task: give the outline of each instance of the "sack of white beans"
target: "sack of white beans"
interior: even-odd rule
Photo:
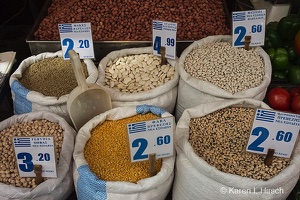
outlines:
[[[98,68],[99,72],[99,77],[97,81],[98,84],[104,86],[103,88],[110,94],[112,101],[112,106],[113,108],[121,106],[132,106],[144,104],[152,105],[161,107],[172,114],[175,107],[177,95],[177,86],[179,79],[179,75],[175,65],[175,60],[167,59],[167,65],[160,65],[160,57],[153,55],[153,48],[149,47],[142,47],[140,48],[133,48],[114,51],[110,53],[100,61]]]
[[[45,111],[36,111],[25,114],[15,115],[1,122],[0,123],[0,143],[1,149],[0,153],[1,157],[0,182],[0,200],[24,199],[45,200],[62,200],[67,199],[74,190],[72,171],[72,155],[74,147],[74,143],[76,132],[63,118],[56,114]],[[18,171],[18,166],[16,160],[16,156],[14,152],[13,137],[21,137],[19,136],[30,137],[34,137],[53,136],[53,140],[55,148],[55,153],[57,178],[49,178],[45,177],[43,182],[37,185],[34,177],[20,177]],[[27,169],[30,170],[30,163],[35,161],[30,160],[30,156],[26,156],[23,160]]]
[[[73,175],[77,196],[79,200],[96,200],[100,199],[113,200],[121,200],[125,199],[136,200],[164,200],[170,191],[174,176],[174,171],[175,155],[169,157],[156,159],[155,164],[156,175],[150,177],[149,168],[149,161],[130,162],[129,144],[127,134],[127,124],[132,123],[150,120],[156,120],[162,117],[171,117],[172,115],[160,107],[144,105],[137,106],[126,106],[114,108],[93,118],[80,129],[76,138],[75,146],[73,155],[74,159]],[[148,156],[144,151],[141,155]],[[148,146],[144,142],[143,147]]]
[[[218,35],[214,36],[210,36],[194,42],[183,51],[176,64],[179,71],[178,95],[175,114],[177,121],[185,109],[198,105],[198,104],[226,99],[251,98],[263,100],[271,80],[271,75],[272,69],[270,60],[268,54],[260,47],[252,48],[248,51],[243,48],[232,47],[231,40],[231,36],[223,35]]]
[[[276,199],[281,200],[287,198],[299,179],[300,169],[300,143],[296,144],[291,158],[274,157],[271,165],[264,165],[265,155],[247,152],[246,149],[250,134],[256,108],[270,109],[270,107],[261,101],[253,99],[238,99],[234,100],[226,100],[202,104],[185,110],[177,123],[175,136],[177,153],[173,191],[173,200],[216,199],[222,200],[235,199],[251,199],[255,200],[268,199]]]
[[[22,61],[16,71],[11,76],[9,82],[13,100],[14,114],[19,114],[28,113],[34,111],[48,111],[59,115],[66,119],[68,123],[72,123],[67,110],[67,100],[69,93],[79,84],[77,84],[70,60],[63,60],[62,56],[62,51],[58,51],[54,53],[47,52],[32,56],[27,58]],[[86,66],[87,77],[86,79],[87,83],[95,83],[98,77],[98,70],[92,60],[88,59],[84,59],[83,62]]]

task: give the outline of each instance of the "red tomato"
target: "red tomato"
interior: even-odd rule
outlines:
[[[270,107],[276,110],[284,111],[289,109],[290,107],[291,100],[291,96],[287,89],[279,87],[275,87],[275,88],[270,89],[267,94],[267,100]]]
[[[299,113],[300,115],[300,95],[296,95],[298,96],[294,96],[291,101],[291,107],[292,111],[298,114]]]
[[[300,94],[300,87],[293,87],[290,91],[291,97],[292,97],[296,96]]]

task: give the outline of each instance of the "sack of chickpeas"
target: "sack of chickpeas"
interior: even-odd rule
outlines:
[[[176,64],[178,68],[180,77],[178,87],[178,95],[175,114],[177,120],[179,119],[184,110],[202,103],[222,100],[227,99],[250,98],[263,100],[271,80],[271,75],[272,69],[270,59],[267,53],[260,47],[254,47],[247,51],[243,48],[237,48],[232,46],[232,40],[231,36],[225,35],[218,35],[214,36],[210,36],[194,42],[183,51]]]
[[[67,110],[67,99],[69,94],[74,88],[78,86],[73,69],[72,65],[70,60],[64,60],[63,58],[62,51],[58,51],[53,53],[48,52],[29,57],[23,60],[15,72],[11,76],[9,81],[13,100],[14,114],[20,114],[43,110],[52,112],[61,116],[66,119],[68,123],[72,123]],[[98,70],[92,60],[88,59],[84,59],[82,62],[87,83],[95,83],[98,76]]]
[[[103,86],[104,89],[110,94],[112,101],[112,106],[113,108],[121,106],[134,106],[144,104],[152,105],[161,107],[172,114],[175,107],[177,95],[177,86],[179,79],[179,75],[175,65],[175,60],[167,59],[167,64],[161,66],[161,61],[160,57],[155,55],[152,53],[153,49],[152,47],[142,47],[140,48],[133,48],[114,51],[110,53],[100,61],[98,68],[99,72],[99,76],[97,83]]]
[[[264,199],[281,200],[287,198],[299,179],[300,169],[300,143],[296,144],[291,158],[274,157],[271,165],[264,165],[265,155],[247,152],[246,150],[251,130],[256,108],[270,109],[270,107],[262,101],[253,99],[238,99],[234,100],[226,100],[202,104],[185,110],[177,123],[175,137],[175,144],[177,152],[173,190],[173,200],[216,199],[222,200],[235,199],[248,199],[259,200]]]
[[[70,194],[74,192],[74,188],[72,172],[72,157],[76,132],[63,118],[56,114],[45,111],[36,111],[25,114],[14,115],[0,123],[0,156],[1,160],[0,167],[0,200],[17,199],[52,200],[62,200],[67,199]],[[13,137],[21,137],[19,136],[32,137],[53,136],[55,151],[56,164],[57,178],[51,178],[43,177],[41,184],[36,184],[35,177],[20,177],[18,171],[18,167],[14,150]],[[31,161],[28,155],[24,161],[26,164]]]
[[[165,117],[173,116],[160,107],[144,105],[139,106],[134,106],[118,107],[110,110],[95,117],[85,124],[79,131],[76,139],[73,157],[74,159],[73,176],[78,199],[81,200],[105,199],[118,200],[128,199],[135,200],[164,200],[170,191],[174,176],[174,170],[175,156],[156,159],[155,164],[156,175],[150,177],[149,172],[149,161],[135,162],[131,163],[130,158],[127,130],[127,124],[132,123]]]

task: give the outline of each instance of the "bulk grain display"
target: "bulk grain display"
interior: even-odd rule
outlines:
[[[179,78],[178,69],[176,71],[175,60],[167,59],[167,63],[165,65],[161,65],[161,57],[152,54],[152,47],[143,47],[141,48],[133,48],[114,51],[110,53],[100,61],[98,69],[99,71],[99,76],[97,83],[100,85],[110,94],[113,108],[121,106],[131,106],[145,104],[158,106],[163,108],[172,113],[175,107],[177,95],[177,86]]]
[[[253,99],[238,99],[236,100],[224,100],[216,102],[205,103],[185,110],[177,124],[176,131],[176,149],[177,153],[175,177],[173,191],[173,199],[270,199],[285,199],[293,189],[298,180],[300,172],[299,168],[300,162],[300,145],[297,143],[291,158],[274,157],[270,166],[264,164],[265,155],[258,154],[247,152],[246,149],[249,139],[256,108],[270,109],[267,105],[261,101]],[[276,193],[266,192],[278,189],[282,191]]]
[[[178,120],[184,110],[202,103],[227,99],[251,98],[263,100],[265,96],[267,88],[271,80],[271,65],[269,56],[265,53],[263,49],[259,47],[252,48],[248,50],[241,48],[232,47],[231,42],[231,36],[221,35],[223,36],[211,36],[192,43],[181,55],[176,64],[178,68],[180,77],[178,87],[178,94],[176,106],[176,119]]]
[[[75,131],[63,118],[55,114],[45,111],[37,111],[19,115],[15,115],[1,122],[0,123],[0,162],[1,160],[0,167],[0,199],[47,199],[67,199],[68,197],[74,190],[72,174],[72,156],[74,145]],[[38,185],[37,186],[35,177],[20,177],[13,143],[13,137],[34,137],[53,136],[57,169],[57,178],[43,178],[43,182]]]
[[[78,198],[79,200],[104,198],[105,199],[122,199],[126,198],[139,200],[140,199],[147,199],[151,200],[158,199],[164,200],[169,193],[173,181],[175,156],[165,158],[161,159],[157,159],[155,165],[156,175],[150,177],[149,170],[150,166],[149,161],[135,162],[131,164],[129,149],[127,128],[126,124],[131,123],[173,116],[160,107],[141,105],[140,106],[122,107],[115,108],[95,117],[83,126],[79,131],[76,140],[74,152],[73,156],[75,161],[74,173],[74,180]]]
[[[35,40],[54,40],[59,41],[59,34],[57,24],[63,23],[90,22],[92,27],[94,41],[152,41],[152,20],[157,20],[175,22],[179,25],[177,36],[178,40],[195,40],[203,38],[210,35],[220,35],[229,34],[229,29],[226,23],[226,14],[222,0],[213,0],[173,1],[168,0],[163,2],[157,0],[153,1],[119,1],[121,0],[113,1],[79,0],[53,0],[47,11],[46,15],[41,22],[34,34]]]
[[[54,53],[42,53],[38,55],[29,57],[22,61],[16,71],[11,76],[9,81],[13,98],[14,114],[21,114],[35,111],[46,110],[58,114],[68,121],[66,122],[72,123],[67,110],[66,104],[69,93],[78,85],[75,76],[70,59],[65,61],[62,57],[62,50]],[[95,65],[92,60],[84,59],[83,61],[85,74],[87,83],[95,83],[97,79],[98,75],[97,67]]]

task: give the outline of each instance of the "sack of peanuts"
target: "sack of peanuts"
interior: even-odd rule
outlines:
[[[226,100],[202,104],[185,110],[178,122],[176,127],[175,140],[177,154],[173,190],[173,200],[216,199],[222,200],[235,199],[251,199],[255,200],[268,199],[274,199],[281,200],[287,198],[299,179],[300,169],[300,144],[297,143],[291,158],[286,158],[274,156],[271,166],[264,163],[266,155],[253,153],[246,151],[246,149],[250,135],[255,113],[257,108],[270,109],[270,107],[262,101],[253,99],[237,99],[235,100]]]
[[[173,116],[160,107],[144,105],[134,106],[118,107],[110,110],[95,117],[85,124],[79,131],[76,139],[73,157],[74,161],[73,174],[76,192],[79,200],[107,199],[108,200],[128,199],[135,200],[164,200],[170,191],[174,176],[174,168],[175,156],[156,159],[154,170],[157,174],[150,177],[149,168],[149,160],[138,162],[131,162],[129,150],[129,146],[127,128],[126,124]]]
[[[198,105],[198,104],[226,99],[251,98],[263,100],[271,80],[271,75],[272,69],[270,59],[267,53],[260,47],[251,48],[248,51],[243,48],[237,48],[232,46],[231,40],[231,36],[223,35],[218,35],[214,36],[210,36],[194,42],[183,51],[177,62],[180,78],[178,86],[178,95],[175,114],[177,121],[185,109]]]
[[[64,60],[63,58],[62,51],[58,51],[54,53],[43,53],[33,56],[27,58],[22,61],[16,71],[11,76],[9,81],[13,100],[14,114],[21,114],[30,112],[43,110],[55,113],[66,119],[68,123],[72,123],[67,110],[67,99],[69,94],[74,88],[78,86],[73,69],[72,65],[70,60]],[[87,83],[95,83],[98,77],[98,70],[92,60],[88,59],[84,59],[82,62]]]
[[[113,108],[121,106],[134,106],[144,104],[158,106],[163,108],[168,112],[173,113],[175,107],[177,95],[177,86],[179,79],[178,71],[175,66],[175,60],[167,59],[167,63],[161,66],[161,58],[153,54],[151,47],[142,47],[140,48],[133,48],[114,51],[110,53],[100,61],[98,68],[99,72],[99,76],[97,83],[103,86],[104,89],[110,94],[112,101],[112,106]]]
[[[67,199],[74,190],[72,171],[72,157],[76,132],[63,118],[56,114],[45,111],[35,111],[30,113],[15,115],[1,122],[0,123],[0,155],[1,159],[0,168],[0,200],[17,199],[52,200],[58,199],[62,200]],[[21,158],[18,153],[18,158],[22,159],[24,164],[17,164],[16,156],[14,150],[14,137],[35,137],[40,138],[46,136],[53,137],[54,148],[56,163],[57,178],[43,177],[45,172],[42,167],[41,179],[42,183],[36,184],[36,177],[20,177],[18,170],[22,165],[26,167],[26,172],[30,172],[34,170],[31,164],[35,164],[34,158],[37,158],[29,151],[27,155]],[[36,148],[37,144],[36,141],[31,139],[29,147]],[[29,149],[27,143],[25,153]],[[51,161],[51,157],[46,157]],[[46,153],[50,156],[53,155]],[[41,158],[39,154],[39,159]]]

